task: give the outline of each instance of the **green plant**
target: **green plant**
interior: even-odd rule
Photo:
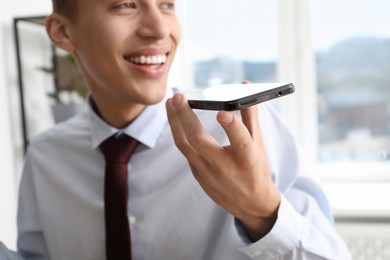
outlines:
[[[67,104],[72,103],[80,103],[85,100],[88,93],[88,89],[79,70],[75,59],[72,54],[68,54],[64,56],[56,56],[53,68],[41,67],[38,69],[54,76],[55,87],[54,91],[47,93],[49,97],[53,99],[55,103]]]

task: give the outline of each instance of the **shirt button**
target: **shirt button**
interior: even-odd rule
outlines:
[[[129,216],[128,221],[129,219],[129,224],[132,225],[134,225],[136,222],[136,217],[132,215],[133,216]]]
[[[258,250],[254,250],[256,251],[253,251],[250,253],[251,257],[257,257],[262,255],[262,251]]]

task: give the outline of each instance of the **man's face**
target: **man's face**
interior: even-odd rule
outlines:
[[[114,0],[80,0],[79,9],[77,20],[71,27],[70,32],[75,48],[74,53],[85,78],[89,85],[95,99],[102,100],[107,104],[115,105],[128,104],[153,104],[164,98],[168,74],[180,37],[180,27],[175,12],[175,0],[136,0],[132,1]]]

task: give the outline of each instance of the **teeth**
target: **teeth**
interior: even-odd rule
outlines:
[[[144,56],[144,55],[136,57],[126,57],[126,60],[130,61],[131,63],[138,64],[157,65],[159,65],[166,62],[166,55],[164,54],[162,55],[158,55]]]

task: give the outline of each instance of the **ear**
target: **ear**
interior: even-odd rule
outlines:
[[[71,23],[68,19],[63,16],[59,14],[54,13],[47,17],[45,22],[46,28],[47,33],[50,39],[55,46],[60,48],[66,51],[71,53],[73,52],[75,48],[70,36],[69,30],[70,30]]]

